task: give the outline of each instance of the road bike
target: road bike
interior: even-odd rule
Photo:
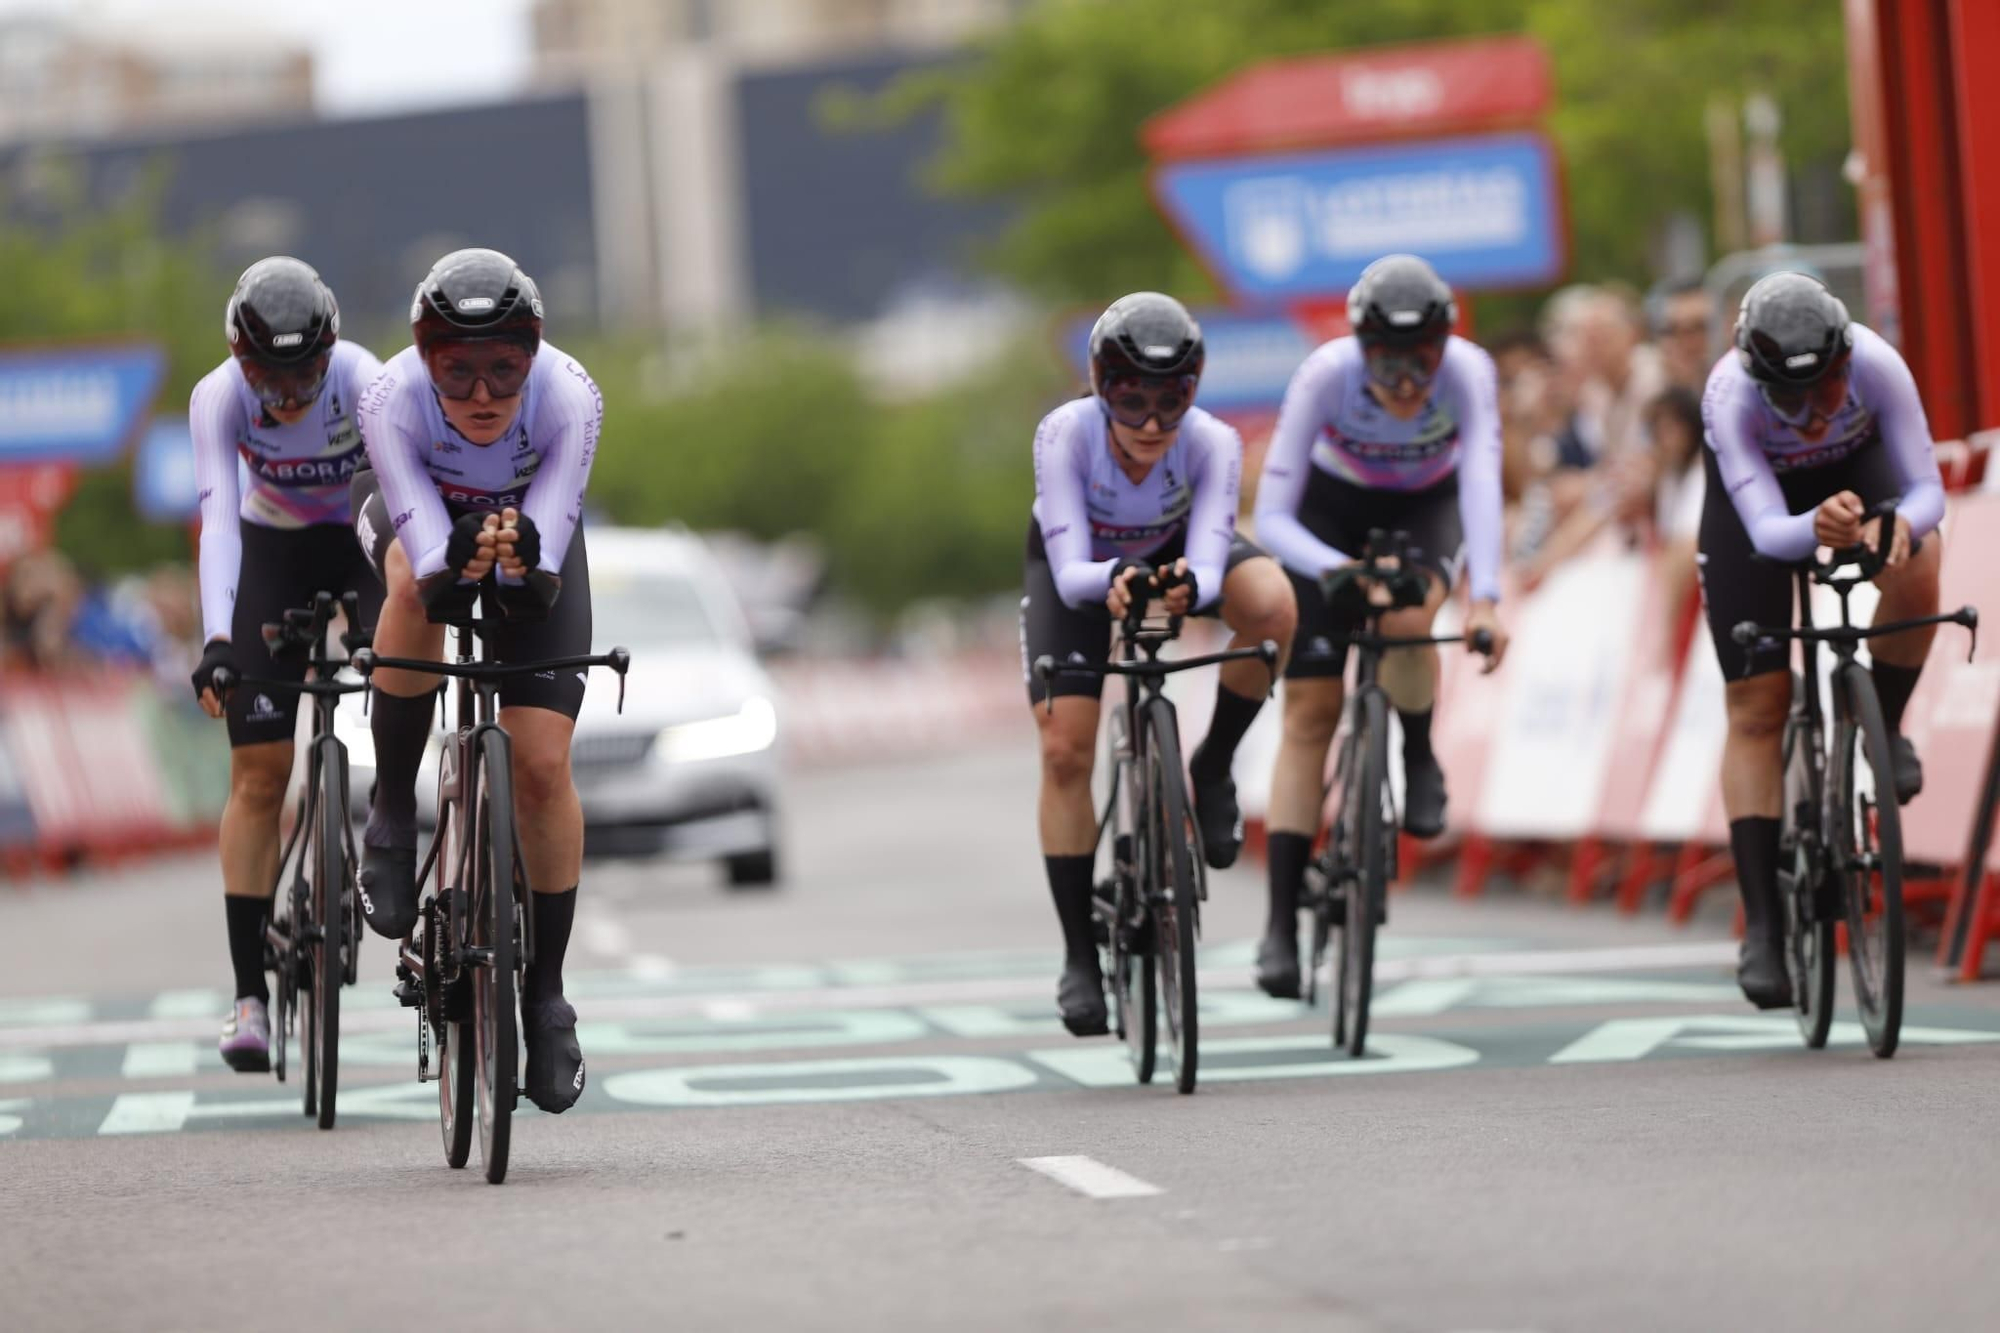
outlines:
[[[341,988],[356,982],[361,921],[349,801],[348,751],[333,730],[339,697],[367,690],[366,681],[341,681],[337,673],[355,655],[367,651],[371,634],[360,626],[358,594],[319,591],[310,607],[285,610],[282,621],[261,627],[272,660],[305,660],[309,676],[301,681],[240,677],[230,668],[217,669],[213,686],[219,698],[237,689],[293,692],[311,697],[312,729],[296,817],[284,844],[273,889],[273,918],[266,927],[266,967],[274,974],[271,1048],[272,1068],[280,1082],[287,1078],[287,1040],[296,1021],[304,1060],[303,1111],[323,1129],[332,1129],[336,1116]],[[349,659],[330,658],[327,641],[336,605],[346,621],[339,639]]]
[[[1206,899],[1205,862],[1183,767],[1176,709],[1164,694],[1165,679],[1172,674],[1229,661],[1258,658],[1274,671],[1278,653],[1274,642],[1186,658],[1161,660],[1160,651],[1179,636],[1184,618],[1175,614],[1147,621],[1148,601],[1177,587],[1176,576],[1139,564],[1129,583],[1133,598],[1121,622],[1117,660],[1104,663],[1060,662],[1045,654],[1033,663],[1033,673],[1046,691],[1057,674],[1124,677],[1128,683],[1112,715],[1109,733],[1110,787],[1097,830],[1097,846],[1112,846],[1111,875],[1094,887],[1093,906],[1107,965],[1103,970],[1119,1037],[1126,1042],[1140,1084],[1150,1083],[1157,1067],[1159,1013],[1165,1007],[1169,1054],[1179,1093],[1191,1093],[1196,1086],[1198,1063],[1196,960],[1200,903]]]
[[[1854,994],[1869,1047],[1880,1059],[1893,1056],[1899,1041],[1904,995],[1905,922],[1900,808],[1894,797],[1893,752],[1871,673],[1856,657],[1862,642],[1928,624],[1960,624],[1972,632],[1976,651],[1976,608],[1864,627],[1853,624],[1849,599],[1855,588],[1882,573],[1894,533],[1895,499],[1872,505],[1866,517],[1880,520],[1876,547],[1856,546],[1795,567],[1800,624],[1776,628],[1743,621],[1732,628],[1732,640],[1745,647],[1797,640],[1803,647],[1803,669],[1793,677],[1793,701],[1784,730],[1779,895],[1784,915],[1785,957],[1799,1029],[1809,1049],[1823,1048],[1831,1029],[1839,924],[1844,923]],[[1839,596],[1840,624],[1821,628],[1813,625],[1811,595],[1814,584],[1830,588]],[[1829,729],[1821,696],[1820,645],[1830,646],[1834,657],[1825,687],[1831,692],[1833,723]]]
[[[1327,797],[1333,803],[1324,847],[1308,866],[1300,899],[1312,922],[1304,1002],[1316,1006],[1319,973],[1330,945],[1336,949],[1332,1038],[1334,1046],[1357,1058],[1365,1051],[1377,931],[1386,922],[1388,885],[1396,879],[1398,817],[1389,769],[1390,700],[1378,680],[1381,659],[1389,651],[1464,642],[1464,635],[1390,636],[1381,633],[1380,618],[1389,611],[1423,605],[1431,588],[1407,533],[1373,530],[1361,561],[1329,572],[1320,582],[1329,604],[1364,607],[1360,629],[1333,637],[1335,642],[1355,650],[1355,684],[1344,703],[1343,732]],[[1476,651],[1491,653],[1491,640],[1481,630],[1473,636]],[[1386,601],[1368,597],[1369,585],[1384,591]]]
[[[468,1162],[475,1117],[485,1178],[496,1185],[506,1177],[513,1109],[520,1096],[517,998],[535,947],[513,802],[511,740],[497,719],[499,689],[511,677],[605,666],[618,673],[620,712],[630,655],[626,650],[529,662],[504,662],[495,658],[493,640],[503,620],[524,618],[501,610],[491,583],[480,585],[478,615],[469,607],[441,617],[454,630],[455,658],[447,663],[356,653],[354,665],[366,677],[385,667],[450,677],[453,725],[442,742],[438,768],[437,822],[416,877],[423,890],[418,923],[398,953],[399,1000],[418,1011],[418,1080],[438,1082],[441,1129],[447,1163],[457,1169]]]

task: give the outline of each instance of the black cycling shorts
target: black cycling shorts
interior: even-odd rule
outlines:
[[[320,524],[290,529],[272,528],[240,520],[241,560],[231,624],[232,653],[239,674],[249,677],[302,682],[308,667],[303,659],[273,661],[264,645],[262,625],[281,622],[285,610],[309,607],[319,590],[339,595],[351,590],[359,594],[362,623],[372,627],[385,596],[382,584],[353,541],[352,530],[345,524]],[[231,747],[294,739],[300,695],[295,691],[242,687],[233,691],[224,708]]]
[[[1102,676],[1058,673],[1047,692],[1033,677],[1032,662],[1044,654],[1061,661],[1104,663],[1110,656],[1112,625],[1108,610],[1101,601],[1085,607],[1073,607],[1061,599],[1038,525],[1031,522],[1028,534],[1020,624],[1024,680],[1031,703],[1041,704],[1051,692],[1057,696],[1102,697]],[[1185,555],[1185,527],[1145,560],[1157,568],[1168,565]],[[1224,576],[1246,560],[1267,555],[1263,550],[1239,534],[1233,537]],[[1194,615],[1219,618],[1223,600],[1219,594]]]
[[[1463,563],[1463,537],[1456,475],[1418,492],[1381,490],[1357,486],[1314,469],[1299,511],[1299,521],[1312,534],[1339,551],[1358,557],[1366,546],[1370,531],[1407,532],[1418,564],[1429,571],[1449,590],[1455,583]],[[1327,603],[1317,580],[1287,569],[1298,604],[1298,627],[1293,654],[1285,673],[1287,679],[1338,678],[1344,671],[1348,648],[1337,636],[1357,631],[1362,621]]]
[[[563,587],[546,620],[503,624],[491,644],[497,661],[524,662],[590,654],[592,633],[591,601],[584,528],[580,522],[572,536],[559,572]],[[560,713],[574,721],[581,709],[587,673],[581,668],[507,678],[500,690],[501,707],[537,707]],[[365,467],[355,473],[350,491],[355,522],[352,537],[358,539],[369,563],[379,572],[395,536],[375,472]]]
[[[1794,624],[1794,566],[1756,557],[1751,540],[1722,481],[1713,449],[1703,448],[1706,492],[1698,535],[1698,563],[1705,615],[1726,681],[1790,669],[1793,649],[1784,641],[1744,648],[1731,639],[1732,627],[1745,620],[1769,626]],[[1854,491],[1867,504],[1901,496],[1901,483],[1886,448],[1876,444],[1830,464],[1777,474],[1788,511],[1803,514],[1844,489]]]

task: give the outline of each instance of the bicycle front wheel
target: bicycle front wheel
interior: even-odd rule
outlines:
[[[348,817],[346,753],[339,741],[329,735],[316,742],[314,771],[308,779],[318,783],[316,816],[310,832],[314,879],[310,898],[317,938],[309,947],[311,986],[306,1008],[311,1031],[306,1045],[309,1065],[307,1109],[312,1114],[312,1087],[316,1073],[318,1094],[317,1123],[323,1131],[333,1128],[336,1115],[341,992],[347,970],[350,945],[346,932],[352,868],[347,856],[346,830]]]
[[[1783,743],[1783,801],[1778,882],[1780,910],[1784,913],[1785,961],[1792,989],[1795,1017],[1802,1037],[1809,1050],[1824,1048],[1831,1028],[1836,961],[1834,914],[1825,908],[1824,858],[1809,849],[1817,846],[1818,797],[1812,784],[1810,756],[1818,744],[1818,732],[1795,693],[1795,707],[1785,729]],[[1795,692],[1803,687],[1795,680]]]
[[[1153,922],[1161,997],[1178,1091],[1186,1095],[1195,1089],[1198,1065],[1198,1029],[1196,967],[1197,912],[1202,887],[1199,878],[1198,831],[1191,818],[1175,711],[1167,699],[1156,697],[1148,701],[1144,720],[1151,822],[1148,907]]]
[[[1896,799],[1889,737],[1871,677],[1855,665],[1843,671],[1844,715],[1839,723],[1830,794],[1833,873],[1842,892],[1848,929],[1849,961],[1856,1001],[1870,1048],[1880,1059],[1893,1055],[1899,1042],[1903,1002],[1905,932],[1900,811]]]
[[[477,1055],[477,1101],[482,1160],[489,1183],[502,1183],[506,1172],[513,1110],[517,1094],[518,1039],[514,966],[517,912],[510,746],[499,729],[489,729],[480,735],[474,821],[474,872],[470,919],[477,962],[472,969],[472,997]]]
[[[1386,896],[1389,836],[1386,808],[1389,797],[1387,774],[1388,724],[1386,694],[1371,688],[1360,696],[1350,782],[1343,794],[1342,815],[1348,822],[1355,874],[1346,897],[1337,987],[1335,1042],[1352,1057],[1364,1054],[1369,1018],[1378,911]]]

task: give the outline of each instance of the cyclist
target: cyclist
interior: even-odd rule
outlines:
[[[542,339],[543,306],[535,285],[509,257],[489,249],[463,249],[442,257],[417,287],[411,311],[414,345],[394,357],[364,397],[360,416],[370,464],[354,480],[355,533],[388,587],[374,642],[384,656],[438,658],[445,628],[428,620],[427,611],[467,600],[473,585],[495,573],[507,604],[530,612],[497,628],[492,644],[501,660],[520,661],[583,654],[591,649],[591,598],[580,513],[603,414],[601,394],[580,363]],[[585,691],[581,672],[546,672],[507,680],[501,690],[499,719],[511,737],[517,823],[532,904],[535,957],[522,990],[522,1023],[528,1050],[525,1091],[545,1111],[562,1112],[580,1097],[585,1078],[574,1010],[563,997],[562,967],[574,914],[582,851],[582,816],[569,765],[570,740]],[[417,919],[415,782],[434,714],[438,676],[386,669],[376,672],[370,701],[378,783],[364,835],[362,883],[370,927],[392,939],[407,936]]]
[[[225,308],[229,358],[198,382],[190,398],[190,426],[200,501],[199,580],[205,647],[192,681],[198,700],[210,717],[226,717],[231,747],[231,785],[219,833],[228,937],[237,997],[219,1043],[224,1061],[241,1072],[270,1068],[264,936],[277,874],[280,810],[291,772],[298,696],[293,692],[240,689],[220,699],[213,683],[218,667],[261,678],[304,679],[304,663],[270,659],[260,629],[323,590],[359,592],[365,619],[372,620],[381,602],[381,585],[351,543],[348,486],[364,452],[355,417],[358,399],[382,365],[365,347],[340,339],[337,299],[312,268],[296,258],[274,255],[243,272]],[[239,484],[239,458],[248,470],[248,488]]]
[[[1140,561],[1172,575],[1163,608],[1177,614],[1220,615],[1233,633],[1232,647],[1272,640],[1287,651],[1297,615],[1281,569],[1236,532],[1242,447],[1235,430],[1192,404],[1206,357],[1200,327],[1180,303],[1160,293],[1139,292],[1115,301],[1096,322],[1089,339],[1091,394],[1060,406],[1041,420],[1034,441],[1036,496],[1028,535],[1021,620],[1024,666],[1045,653],[1061,661],[1100,663],[1109,657],[1112,623],[1127,611]],[[1090,788],[1100,710],[1101,678],[1059,674],[1046,690],[1030,676],[1027,687],[1040,737],[1039,841],[1067,952],[1057,998],[1065,1026],[1079,1037],[1107,1031],[1107,1016],[1093,927],[1092,884],[1096,823]],[[1242,835],[1230,761],[1271,686],[1264,663],[1246,660],[1223,665],[1208,736],[1190,757],[1189,770],[1207,860],[1219,869],[1235,861]]]
[[[1747,998],[1763,1009],[1791,1004],[1777,886],[1782,790],[1782,730],[1792,698],[1790,645],[1737,646],[1730,631],[1738,623],[1791,624],[1793,587],[1790,564],[1809,558],[1819,544],[1837,548],[1875,540],[1877,522],[1860,522],[1868,504],[1899,497],[1876,623],[1937,612],[1940,544],[1922,540],[1943,518],[1944,494],[1923,406],[1907,364],[1883,338],[1850,318],[1843,304],[1810,275],[1779,271],[1752,284],[1740,306],[1732,350],[1713,365],[1703,398],[1706,496],[1699,530],[1698,559],[1708,624],[1726,678],[1728,725],[1720,782],[1747,924],[1738,977]],[[1891,736],[1897,800],[1907,802],[1922,788],[1922,767],[1900,724],[1936,631],[1925,627],[1869,641],[1874,682]]]
[[[1457,314],[1451,290],[1422,258],[1393,254],[1368,265],[1348,295],[1349,334],[1317,348],[1292,377],[1269,448],[1255,504],[1256,537],[1285,564],[1298,600],[1302,650],[1287,667],[1283,738],[1274,772],[1269,813],[1269,920],[1257,961],[1258,985],[1273,997],[1294,998],[1300,993],[1296,906],[1323,805],[1326,756],[1341,716],[1346,651],[1336,641],[1365,614],[1360,606],[1329,606],[1318,580],[1359,557],[1370,530],[1407,531],[1431,586],[1424,604],[1383,615],[1383,631],[1394,636],[1425,636],[1464,562],[1469,564],[1468,634],[1484,629],[1494,641],[1485,670],[1496,668],[1507,644],[1497,613],[1502,527],[1500,427],[1495,366],[1483,349],[1451,333]],[[1447,790],[1430,738],[1437,658],[1435,648],[1394,652],[1383,660],[1380,680],[1399,714],[1404,739],[1405,829],[1417,837],[1434,837],[1443,829]]]

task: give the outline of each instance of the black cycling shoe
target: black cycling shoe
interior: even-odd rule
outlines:
[[[1444,775],[1436,759],[1433,755],[1414,762],[1406,760],[1403,824],[1405,831],[1420,839],[1436,838],[1444,830],[1447,799]]]
[[[1073,1035],[1081,1037],[1103,1035],[1109,1031],[1107,1010],[1100,967],[1094,958],[1086,961],[1072,960],[1066,963],[1059,982],[1058,1004],[1064,1026]]]
[[[1894,786],[1898,803],[1906,805],[1921,792],[1923,785],[1923,768],[1913,744],[1906,736],[1898,733],[1891,736],[1891,756]]]
[[[1263,992],[1274,998],[1295,1000],[1301,997],[1301,972],[1298,945],[1295,935],[1282,932],[1266,936],[1259,945],[1256,962],[1256,983]]]
[[[1190,770],[1196,820],[1200,828],[1205,859],[1208,866],[1217,870],[1230,868],[1238,857],[1243,839],[1244,825],[1232,777],[1226,772],[1217,778],[1206,779]]]
[[[370,928],[385,938],[400,940],[409,935],[417,921],[416,851],[411,849],[364,846],[359,881],[359,894],[364,915]]]
[[[528,1056],[524,1090],[531,1101],[544,1112],[558,1115],[576,1104],[586,1084],[584,1059],[576,1035],[576,1011],[561,996],[551,999],[523,1004],[523,1023]]]
[[[1737,976],[1740,988],[1753,1005],[1763,1010],[1787,1008],[1793,1004],[1792,988],[1785,964],[1783,940],[1761,931],[1753,930],[1746,933],[1740,952]]]

